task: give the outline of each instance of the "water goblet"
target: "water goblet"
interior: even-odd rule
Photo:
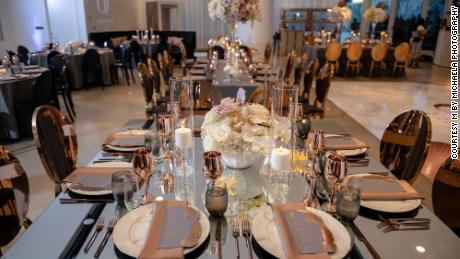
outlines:
[[[130,210],[136,207],[136,202],[133,198],[137,188],[137,182],[136,176],[132,174],[129,170],[120,170],[112,174],[112,193],[117,204],[117,207],[121,207],[126,208]]]
[[[325,204],[322,208],[331,213],[335,212],[335,194],[339,185],[344,179],[348,172],[346,157],[338,155],[334,153],[328,156],[327,163],[326,167],[324,171],[324,177],[328,183],[329,203]]]
[[[320,152],[323,151],[324,147],[324,131],[322,130],[316,129],[318,130],[311,130],[308,135],[307,140],[307,148],[309,151],[311,155],[312,159],[310,168],[307,168],[307,174],[316,174],[315,165],[316,167],[316,161],[318,158]]]
[[[167,145],[171,143],[172,136],[174,129],[174,121],[173,117],[169,114],[162,114],[157,116],[157,130],[161,137],[163,146],[163,153],[167,153],[169,149]]]
[[[347,222],[351,222],[358,216],[360,208],[360,189],[356,187],[350,186],[342,186],[340,189],[338,194],[336,207],[337,215],[343,220]]]
[[[144,193],[141,197],[141,203],[144,204],[152,203],[154,201],[154,197],[150,194],[149,195],[149,190],[150,178],[152,174],[153,161],[152,156],[149,149],[145,148],[141,148],[134,152],[133,159],[133,169],[136,174],[142,178],[143,182],[143,187]]]
[[[205,176],[212,180],[213,185],[214,184],[216,179],[222,176],[224,168],[221,153],[217,151],[208,151],[203,153],[203,171]]]

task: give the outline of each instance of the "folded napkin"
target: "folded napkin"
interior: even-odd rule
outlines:
[[[70,188],[75,189],[87,191],[92,191],[111,190],[111,177],[113,173],[122,170],[131,170],[130,168],[102,167],[83,167],[75,170],[68,176],[63,180],[67,183],[71,183]]]
[[[328,251],[335,252],[336,248],[333,242],[334,241],[331,233],[323,224],[322,219],[313,214],[306,212],[303,204],[274,204],[271,206],[274,215],[276,224],[282,241],[283,250],[286,258],[292,259],[329,258]]]
[[[144,146],[145,142],[145,136],[141,134],[118,134],[114,133],[107,137],[104,143],[104,144],[109,145],[123,147],[140,147]]]
[[[154,215],[150,227],[144,246],[137,259],[167,259],[184,258],[184,247],[192,247],[197,245],[201,232],[201,226],[199,222],[200,213],[195,210],[187,206],[187,201],[164,200],[156,202]]]
[[[352,150],[357,149],[366,148],[369,146],[360,140],[354,137],[342,136],[337,136],[327,137],[326,135],[325,140],[324,149],[327,150]]]
[[[392,176],[368,175],[350,175],[345,179],[344,183],[345,185],[354,186],[358,187],[361,191],[361,200],[398,200],[421,199],[424,197],[416,191],[410,184],[403,180],[399,180]]]
[[[192,69],[188,71],[190,73],[188,74],[195,75],[205,75],[205,73],[204,69]]]

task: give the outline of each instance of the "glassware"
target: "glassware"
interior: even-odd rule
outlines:
[[[309,175],[307,175],[307,185],[306,192],[305,196],[303,200],[305,206],[308,207],[316,208],[318,204],[318,200],[315,194],[316,190],[316,188],[317,176],[313,174]]]
[[[223,216],[227,208],[228,204],[228,191],[226,187],[225,183],[222,182],[217,185],[214,181],[209,181],[206,190],[205,205],[210,215],[215,216]]]
[[[358,216],[360,208],[360,189],[356,187],[350,186],[343,186],[339,191],[337,201],[336,210],[339,217],[345,221],[351,222]]]
[[[135,208],[135,201],[133,200],[136,190],[137,180],[135,176],[128,170],[120,170],[112,174],[112,193],[117,204],[117,206],[121,206],[125,207],[129,210]]]
[[[160,135],[161,136],[162,144],[163,154],[169,153],[171,148],[168,146],[173,142],[172,139],[174,128],[174,118],[169,114],[159,114],[157,118],[157,131]]]
[[[157,166],[159,161],[161,161],[161,154],[162,144],[160,136],[157,132],[153,131],[148,131],[145,135],[145,147],[150,150],[154,160],[153,162],[154,170],[157,170]]]
[[[217,151],[208,151],[203,153],[203,169],[204,175],[208,178],[212,180],[210,181],[214,184],[216,180],[217,179],[221,176],[222,176],[224,169],[221,153]]]
[[[329,196],[329,202],[323,205],[323,209],[333,214],[336,210],[335,205],[335,199],[336,199],[335,195],[337,191],[338,185],[343,181],[346,176],[348,172],[346,157],[338,155],[334,153],[329,155],[326,163],[326,167],[324,170],[324,177],[327,182],[327,188]]]
[[[307,142],[307,148],[310,154],[311,158],[311,166],[308,167],[306,173],[309,174],[316,174],[316,162],[318,158],[320,152],[323,151],[324,147],[324,133],[322,130],[318,129],[316,130],[311,130],[308,135]]]
[[[152,174],[153,165],[153,161],[152,156],[150,152],[147,148],[141,148],[134,152],[133,159],[133,169],[135,173],[143,179],[143,187],[144,193],[141,197],[141,203],[144,204],[152,203],[154,201],[154,197],[150,194],[149,195],[149,190],[150,178]]]

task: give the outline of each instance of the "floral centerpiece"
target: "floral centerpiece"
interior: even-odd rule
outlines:
[[[222,153],[224,162],[228,167],[241,169],[246,168],[252,165],[258,157],[257,154],[258,148],[253,144],[255,139],[261,137],[268,137],[270,133],[269,125],[270,119],[270,112],[263,106],[259,104],[251,104],[240,102],[235,102],[234,98],[227,97],[221,100],[220,104],[212,108],[205,116],[202,126],[202,131],[201,135],[205,152],[213,149]]]
[[[352,16],[352,12],[350,8],[346,6],[346,2],[344,0],[340,0],[336,6],[329,10],[329,20],[337,23],[337,35],[336,37],[339,41],[342,31],[342,24],[347,23],[351,20]]]
[[[366,20],[371,23],[371,35],[372,41],[374,40],[375,36],[375,32],[376,24],[379,23],[383,22],[387,20],[387,15],[385,10],[384,9],[384,5],[379,4],[375,7],[371,7],[364,12],[363,17]]]

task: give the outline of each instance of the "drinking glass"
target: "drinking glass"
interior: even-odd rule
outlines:
[[[160,136],[157,132],[153,131],[148,131],[145,135],[145,147],[150,150],[154,160],[153,163],[154,171],[158,170],[157,169],[158,162],[160,162],[162,157],[161,154],[162,144]]]
[[[170,149],[169,145],[174,141],[172,141],[172,137],[174,130],[174,120],[171,114],[159,114],[157,118],[157,132],[160,134],[162,141],[163,154],[168,153]]]
[[[209,181],[207,185],[205,199],[205,205],[210,215],[215,216],[223,216],[227,208],[228,204],[228,191],[224,182],[220,183],[218,187],[213,181]]]
[[[337,191],[338,186],[344,179],[348,172],[346,157],[338,155],[334,153],[329,155],[327,160],[326,165],[324,172],[324,177],[328,183],[327,188],[329,195],[329,203],[323,205],[324,210],[332,213],[335,212],[335,199],[336,199],[335,195]]]
[[[211,183],[214,184],[216,179],[217,179],[221,176],[222,176],[224,169],[221,153],[217,151],[208,151],[203,153],[203,170],[204,174],[207,178],[211,179]]]
[[[135,208],[136,202],[133,200],[137,185],[137,181],[136,176],[132,174],[129,170],[120,170],[112,174],[112,193],[117,204],[118,205],[126,207],[129,210]]]
[[[316,191],[316,187],[317,177],[315,174],[311,174],[306,176],[307,178],[307,185],[306,192],[305,196],[303,200],[305,206],[308,207],[316,208],[318,204],[318,200],[315,193]]]
[[[339,191],[337,199],[336,210],[339,217],[345,221],[351,222],[358,216],[360,208],[360,189],[356,187],[350,186],[343,186]]]
[[[311,156],[311,165],[307,170],[306,174],[316,174],[316,162],[318,158],[320,152],[323,151],[324,147],[324,133],[322,130],[316,129],[318,130],[311,130],[308,135],[307,140],[307,148]]]
[[[149,149],[145,148],[141,148],[134,152],[133,159],[133,168],[135,173],[142,178],[143,182],[143,187],[144,193],[141,197],[141,203],[144,204],[152,203],[154,201],[154,197],[150,194],[149,195],[149,190],[150,178],[152,174],[153,161],[152,156]]]

